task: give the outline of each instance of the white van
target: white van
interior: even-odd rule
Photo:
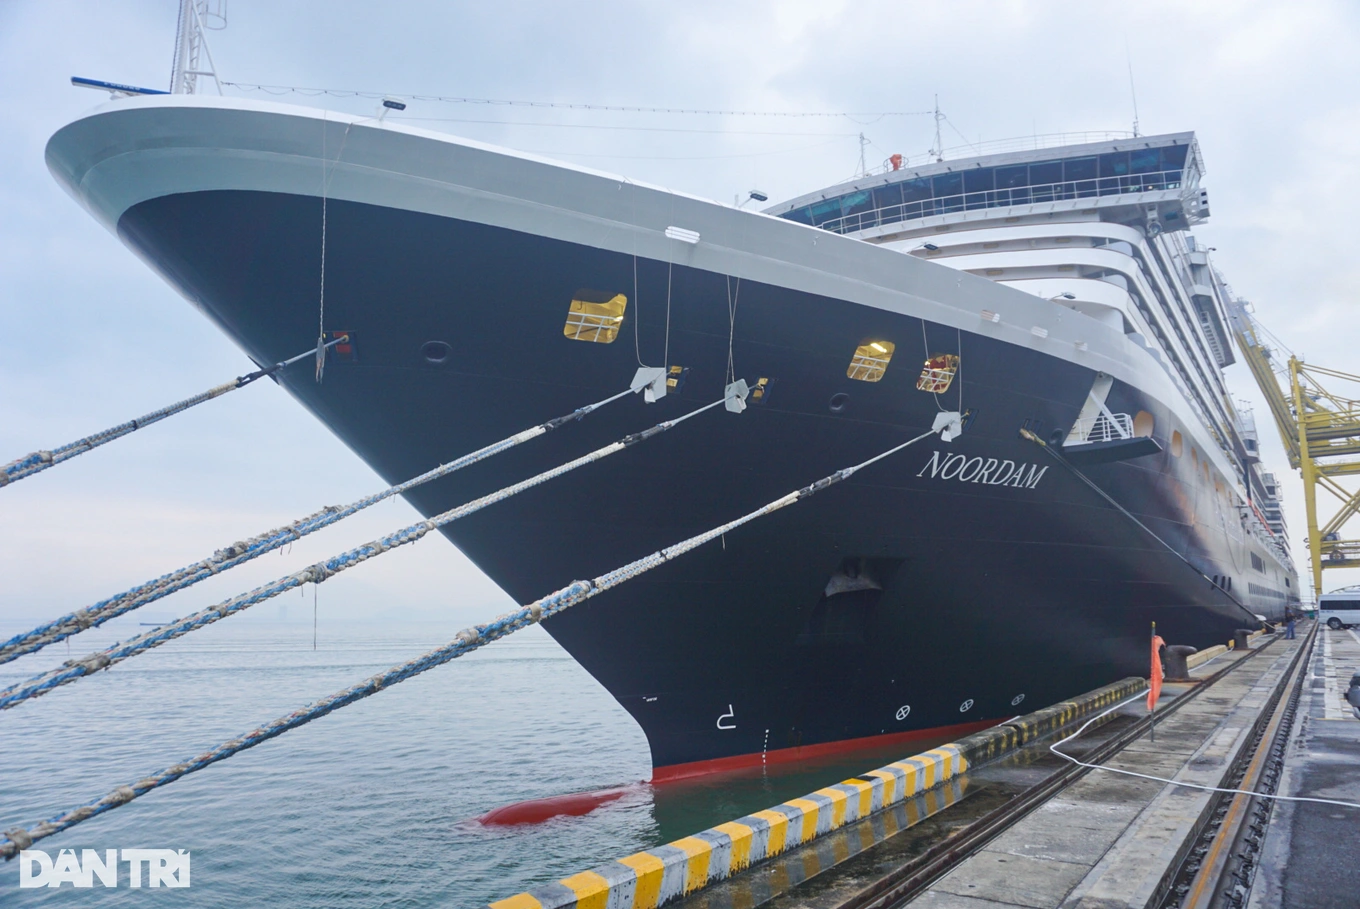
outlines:
[[[1334,630],[1353,625],[1360,625],[1360,589],[1352,588],[1323,595],[1319,598],[1318,620]]]

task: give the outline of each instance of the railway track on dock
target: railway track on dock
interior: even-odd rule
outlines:
[[[1254,859],[1270,810],[1270,801],[1243,795],[1217,794],[1182,855],[1168,872],[1150,905],[1165,909],[1235,909],[1244,904],[1254,870]],[[892,869],[848,898],[832,902],[821,898],[806,904],[795,896],[788,905],[812,905],[842,909],[893,909],[904,905],[1009,828],[1093,770],[1089,767],[1069,763],[1009,800],[947,834],[919,854]],[[1232,787],[1271,794],[1278,780],[1284,751],[1300,695],[1304,669],[1317,628],[1312,629],[1255,722],[1251,743],[1234,761],[1227,775]],[[1264,654],[1277,654],[1275,637],[1200,681],[1157,713],[1155,721],[1161,723],[1236,670]],[[1082,764],[1102,764],[1153,730],[1153,716],[1127,722],[1081,757]]]
[[[1239,909],[1246,904],[1255,875],[1257,860],[1275,802],[1239,793],[1233,795],[1219,794],[1207,823],[1171,879],[1158,909]],[[1253,732],[1253,746],[1237,761],[1231,773],[1231,788],[1272,795],[1276,792],[1284,764],[1285,752],[1300,702],[1309,656],[1318,631],[1315,623],[1304,645],[1299,648],[1283,684],[1274,692],[1270,705],[1262,712]]]

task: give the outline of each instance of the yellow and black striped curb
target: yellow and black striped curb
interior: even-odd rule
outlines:
[[[1145,689],[1147,681],[1133,677],[926,752],[877,769],[770,808],[490,904],[493,909],[655,909],[744,870],[754,864],[916,796],[964,773],[971,765],[996,759],[1079,718]]]
[[[797,886],[935,815],[959,801],[970,788],[969,774],[962,774],[913,798],[908,798],[858,823],[849,824],[801,848],[790,849],[761,863],[757,872],[733,875],[722,883],[722,894],[706,890],[695,895],[701,901],[707,893],[715,905],[738,907],[757,906],[788,892]]]
[[[960,744],[967,743],[969,739],[988,735],[1006,727],[1014,728],[1018,737],[1014,747],[1023,746],[1089,714],[1114,704],[1147,688],[1147,680],[1140,678],[1129,678],[1093,691],[1072,700],[1068,700],[1020,718],[1008,721],[1000,726],[961,740]]]

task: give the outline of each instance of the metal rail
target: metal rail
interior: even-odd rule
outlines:
[[[981,817],[956,834],[938,843],[918,857],[895,869],[839,905],[836,909],[893,909],[906,903],[967,858],[1049,799],[1089,772],[1091,768],[1069,764],[1006,804]],[[1154,717],[1148,716],[1133,722],[1082,758],[1085,764],[1102,763],[1139,738],[1151,728]],[[1201,681],[1158,713],[1160,718],[1177,710],[1225,676],[1275,643],[1276,638],[1252,650],[1249,655],[1233,662]],[[1298,649],[1302,654],[1307,646]]]
[[[1173,875],[1161,904],[1162,909],[1209,909],[1217,906],[1232,909],[1245,905],[1255,875],[1257,855],[1275,802],[1239,793],[1226,804],[1228,796],[1219,794],[1194,845]],[[1232,774],[1233,788],[1273,795],[1280,779],[1285,751],[1301,695],[1308,654],[1316,641],[1317,623],[1296,653],[1286,681],[1272,696],[1273,709],[1264,710],[1255,727],[1251,751],[1240,758]]]
[[[961,212],[1020,206],[1070,200],[1144,194],[1148,192],[1178,191],[1183,189],[1183,169],[1013,187],[987,189],[892,204],[813,222],[815,227],[842,234],[934,216]]]

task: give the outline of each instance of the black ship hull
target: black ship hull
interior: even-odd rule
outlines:
[[[967,430],[950,444],[932,438],[803,503],[785,509],[544,623],[547,630],[634,716],[647,735],[658,777],[812,753],[872,739],[974,729],[1120,678],[1147,673],[1150,622],[1171,642],[1203,646],[1224,642],[1273,602],[1240,604],[1250,568],[1240,521],[1189,455],[1172,455],[1168,439],[1181,426],[1173,410],[1128,382],[1116,381],[1108,402],[1113,411],[1151,414],[1159,452],[1079,468],[1138,520],[1116,509],[1019,430],[1062,441],[1093,385],[1095,370],[1049,352],[859,303],[473,221],[334,199],[327,204],[326,324],[353,333],[357,358],[328,364],[323,384],[301,370],[281,378],[287,389],[386,480],[398,482],[460,454],[623,389],[640,362],[689,367],[684,389],[652,406],[632,397],[535,442],[409,493],[421,513],[434,514],[721,396],[730,350],[737,377],[775,379],[767,400],[738,415],[714,410],[661,437],[447,526],[445,536],[520,603],[683,539],[921,433],[941,409],[969,411]],[[137,203],[118,217],[118,233],[261,364],[294,354],[316,338],[321,200],[311,195],[233,190],[171,194]],[[568,304],[582,288],[628,296],[628,313],[614,344],[580,343],[562,335]],[[851,352],[867,338],[892,339],[898,350],[882,381],[870,385],[845,375]],[[921,361],[938,352],[961,356],[961,374],[941,397],[916,389]],[[871,577],[866,589],[827,596],[828,580],[839,573]],[[1235,576],[1233,594],[1208,581]]]

